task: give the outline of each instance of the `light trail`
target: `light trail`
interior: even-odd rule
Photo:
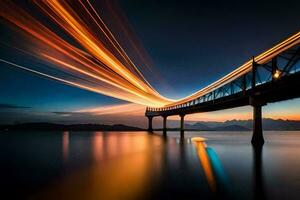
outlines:
[[[96,23],[100,30],[102,30],[105,35],[107,38],[112,44],[118,52],[128,63],[128,64],[134,68],[136,73],[137,73],[142,77],[144,81],[146,81],[149,86],[151,86],[147,81],[142,74],[138,69],[122,47],[109,29],[106,25],[102,19],[93,7],[89,0],[85,1],[88,3],[88,7],[84,5],[81,0],[78,0],[93,20]],[[88,10],[91,9],[92,11],[92,13]],[[94,13],[95,17],[93,15]],[[100,23],[98,22],[99,20],[100,22]],[[137,52],[139,52],[138,50]]]
[[[49,79],[57,81],[63,83],[67,85],[74,86],[83,89],[98,93],[100,93],[104,94],[108,96],[110,95],[110,93],[102,90],[100,91],[98,91],[98,90],[88,86],[79,84],[75,82],[69,81],[59,78],[46,74],[31,69],[14,63],[1,59],[0,60],[0,61],[15,67],[23,70],[26,71],[30,72],[37,75],[45,77]],[[123,98],[120,96],[116,96],[116,98]],[[129,100],[130,99],[126,100],[129,101]]]
[[[82,1],[78,1],[81,7],[75,7],[80,10],[76,12],[73,9],[67,2],[53,0],[35,1],[34,2],[42,12],[48,16],[81,46],[83,49],[77,47],[72,44],[62,37],[55,33],[48,27],[32,16],[27,12],[11,1],[1,1],[0,15],[5,19],[17,27],[30,38],[31,45],[27,50],[21,49],[28,54],[46,62],[49,68],[53,68],[59,72],[64,72],[63,76],[59,73],[50,74],[40,69],[35,71],[33,66],[24,66],[2,59],[1,61],[24,70],[70,85],[116,98],[143,105],[158,107],[165,105],[173,101],[162,96],[147,82],[141,73],[131,60],[95,10],[89,2],[87,6]],[[101,39],[94,32],[90,23],[95,23],[97,26],[97,31],[104,35]],[[7,12],[13,10],[15,12]]]
[[[210,92],[251,71],[252,67],[252,59],[246,62],[235,70],[211,84],[187,97],[177,100],[169,99],[161,95],[153,88],[130,58],[89,1],[77,1],[73,2],[53,0],[33,1],[38,9],[75,41],[72,42],[54,32],[52,25],[48,26],[43,23],[35,17],[12,1],[4,0],[0,2],[0,16],[8,21],[24,33],[30,38],[30,46],[26,50],[16,47],[27,54],[46,62],[48,69],[55,69],[58,73],[43,72],[43,69],[35,70],[33,66],[24,66],[1,58],[0,61],[35,74],[70,85],[123,100],[151,107],[167,107],[182,104],[202,96]],[[294,35],[275,46],[262,53],[254,58],[256,63],[261,64],[265,63],[282,52],[300,43],[300,31]],[[141,52],[136,52],[139,56]]]

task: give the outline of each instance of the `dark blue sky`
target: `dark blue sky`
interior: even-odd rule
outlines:
[[[237,67],[253,56],[258,54],[289,36],[299,31],[300,26],[299,1],[219,1],[157,1],[123,0],[119,2],[119,6],[127,17],[132,29],[135,33],[152,59],[154,67],[159,71],[166,84],[162,84],[160,79],[155,80],[155,76],[145,74],[149,81],[162,95],[172,98],[184,97],[198,90],[221,77]],[[91,107],[124,102],[112,98],[53,82],[13,68],[0,62],[0,104],[7,104],[30,107],[37,111],[71,111],[87,107]],[[18,39],[12,37],[13,32],[2,22],[1,27],[1,32],[6,34],[1,39],[0,47],[1,57],[13,59],[16,63],[37,64],[26,60],[21,56],[15,55],[13,50],[8,50],[2,43]],[[100,2],[94,4],[100,15],[103,9]],[[123,33],[115,33],[116,37]]]
[[[300,3],[290,3],[288,0],[283,3],[279,1],[176,1],[143,1],[136,1],[125,2],[122,5],[134,29],[153,59],[156,67],[159,69],[168,82],[175,90],[171,92],[163,91],[162,92],[173,97],[182,97],[193,92],[233,70],[240,65],[253,56],[258,54],[287,37],[299,31],[300,24],[299,20],[300,16],[297,8]]]

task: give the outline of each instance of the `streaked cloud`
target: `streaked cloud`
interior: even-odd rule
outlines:
[[[0,103],[0,109],[28,109],[32,107],[22,106],[11,104]]]
[[[74,114],[74,112],[61,112],[57,111],[59,112],[52,112],[52,113],[57,115],[66,117],[70,116]]]

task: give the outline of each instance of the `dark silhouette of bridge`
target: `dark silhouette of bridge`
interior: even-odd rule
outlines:
[[[145,115],[149,120],[149,125],[148,130],[152,132],[152,119],[160,115],[163,119],[163,133],[166,137],[167,125],[167,116],[180,115],[180,128],[181,136],[184,137],[184,117],[188,114],[214,111],[238,107],[250,105],[253,107],[253,129],[252,144],[257,145],[262,145],[264,141],[262,130],[262,107],[270,103],[296,98],[300,96],[300,65],[299,61],[300,57],[300,47],[299,40],[296,44],[290,45],[287,48],[276,50],[276,52],[268,55],[264,61],[257,62],[258,59],[263,57],[253,57],[248,71],[239,73],[220,86],[209,90],[201,95],[186,101],[181,101],[159,108],[153,108],[147,107]],[[259,56],[261,56],[267,53],[265,52]]]

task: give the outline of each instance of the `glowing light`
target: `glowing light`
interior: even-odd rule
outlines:
[[[135,103],[148,106],[161,107],[173,101],[162,96],[147,82],[141,73],[131,60],[95,10],[89,2],[80,1],[72,3],[64,1],[47,0],[43,1],[33,1],[43,12],[59,26],[81,46],[81,50],[54,32],[27,12],[11,1],[1,1],[0,12],[1,16],[16,26],[29,38],[30,44],[26,50],[21,49],[22,52],[47,62],[49,68],[57,70],[50,73],[47,68],[35,70],[35,66],[24,66],[2,59],[1,61],[24,70],[74,86],[91,91]],[[7,12],[12,9],[16,12]],[[97,33],[102,33],[101,38]],[[95,31],[95,24],[98,29]]]
[[[276,79],[280,78],[281,74],[281,71],[277,69],[273,75],[274,79]]]

